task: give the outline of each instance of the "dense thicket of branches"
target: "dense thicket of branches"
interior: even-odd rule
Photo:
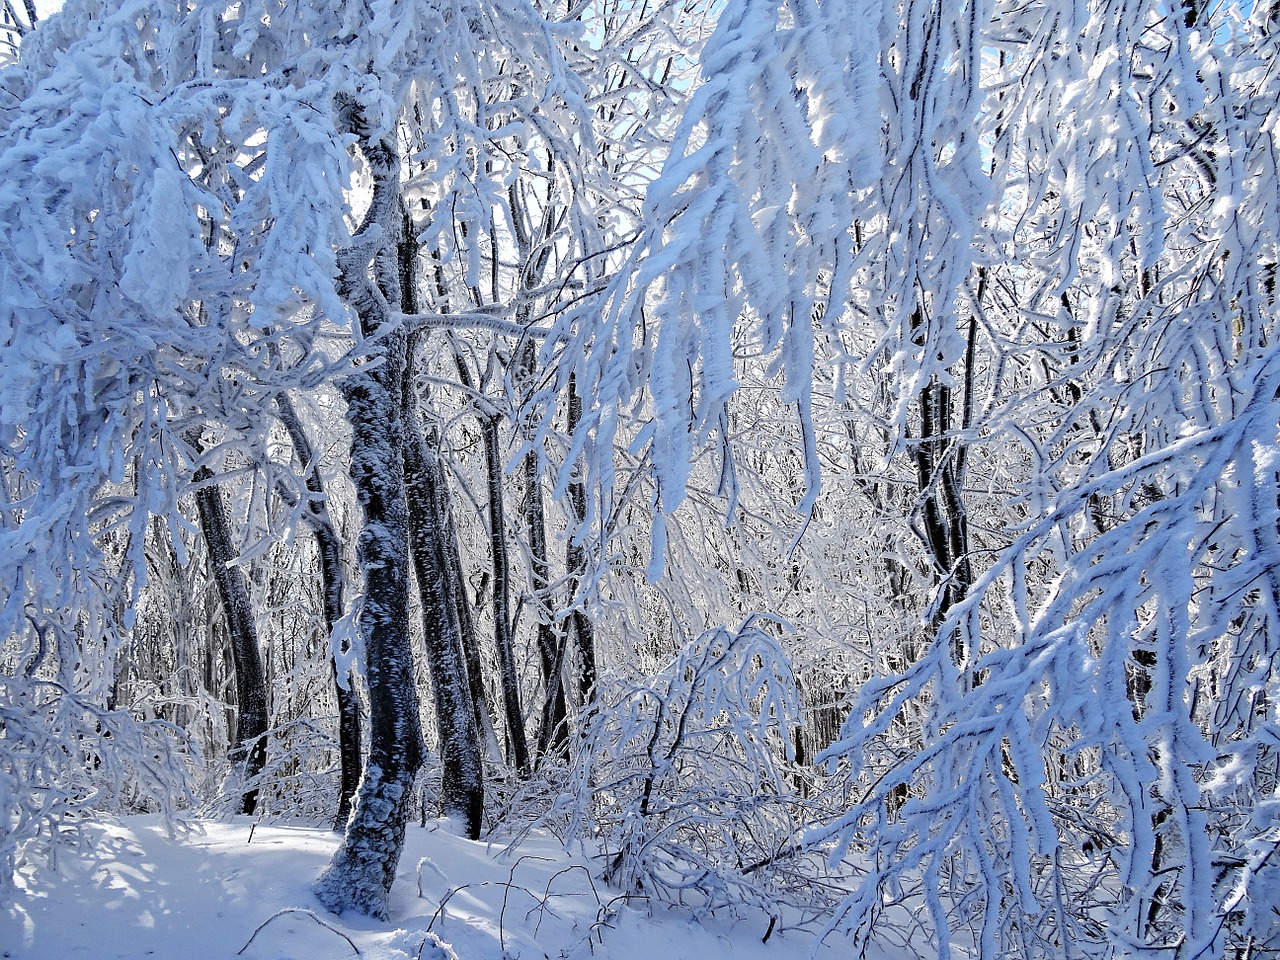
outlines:
[[[761,905],[867,941],[878,937],[941,956],[1253,956],[1280,948],[1280,730],[1275,711],[1280,643],[1280,305],[1280,9],[1207,0],[728,0],[387,0],[316,7],[287,0],[73,0],[46,22],[6,5],[0,79],[0,217],[15,227],[0,235],[0,574],[0,884],[91,814],[190,808],[333,819],[347,836],[316,892],[329,908],[384,915],[407,818],[443,814],[469,835],[542,823],[596,846],[609,880],[652,896]]]

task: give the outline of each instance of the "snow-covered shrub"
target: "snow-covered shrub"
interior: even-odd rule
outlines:
[[[210,779],[211,795],[202,808],[202,814],[218,817],[229,817],[238,813],[241,796],[250,789],[257,792],[256,815],[270,819],[299,819],[310,822],[331,820],[339,798],[340,776],[337,739],[323,722],[303,717],[279,724],[268,730],[265,762],[261,770],[252,777],[246,777],[224,756]]]
[[[0,662],[6,669],[0,670],[0,904],[11,894],[15,871],[24,861],[53,863],[58,846],[74,838],[80,817],[143,812],[160,813],[172,829],[179,808],[189,800],[187,741],[182,731],[162,720],[137,718],[126,711],[102,707],[96,700],[59,681],[75,674],[69,669],[56,678],[43,677],[34,658],[18,663],[11,644],[3,649]]]
[[[586,727],[571,780],[571,838],[597,845],[608,879],[629,892],[665,899],[687,899],[706,909],[730,903],[754,903],[768,908],[774,898],[769,869],[780,853],[790,852],[797,829],[792,792],[784,772],[799,714],[799,696],[786,653],[764,628],[748,620],[737,632],[721,627],[702,633],[650,679],[602,682],[598,707]]]

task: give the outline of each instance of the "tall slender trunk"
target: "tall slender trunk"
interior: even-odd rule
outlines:
[[[341,543],[328,510],[325,490],[319,474],[312,445],[288,396],[280,393],[276,398],[277,409],[304,472],[304,482],[311,497],[306,515],[312,527],[319,559],[324,599],[323,605],[326,627],[332,643],[334,628],[344,615],[344,583]],[[353,800],[360,778],[361,754],[359,704],[352,672],[340,675],[337,654],[349,652],[345,640],[341,650],[333,650],[330,659],[339,714],[339,747],[341,771],[339,798],[333,829],[341,832],[349,818]]]
[[[439,507],[443,525],[443,546],[445,550],[448,576],[446,586],[449,601],[457,616],[469,684],[477,722],[487,755],[496,763],[502,762],[503,754],[496,732],[495,719],[484,683],[485,672],[471,604],[468,594],[448,488],[442,470],[437,486],[440,496]],[[440,302],[446,304],[449,300],[444,274],[437,255],[432,254],[435,289]],[[467,388],[474,388],[469,373],[455,345],[453,349],[460,380]]]
[[[919,435],[912,447],[921,507],[921,533],[933,564],[935,581],[941,590],[933,613],[932,624],[939,626],[952,608],[967,596],[974,582],[969,553],[969,526],[962,488],[966,452],[963,438],[956,435],[954,392],[949,385],[934,376],[919,396],[920,426]],[[963,429],[969,426],[976,336],[976,320],[969,325],[959,428]],[[969,650],[965,631],[957,630],[952,640],[952,660],[963,670],[965,683],[972,683],[973,651]],[[918,308],[912,327],[922,322]]]
[[[268,709],[265,678],[250,598],[240,568],[234,565],[236,556],[221,491],[208,467],[200,466],[192,478],[198,485],[195,495],[200,523],[221,602],[229,639],[234,667],[238,709],[235,733],[230,755],[233,768],[239,769],[247,782],[256,778],[265,764]],[[243,792],[240,808],[242,813],[253,814],[257,807],[258,789],[254,787]]]
[[[540,480],[538,451],[532,449],[523,457],[522,468],[524,490],[523,511],[530,551],[532,588],[537,615],[536,642],[544,689],[536,752],[539,763],[550,751],[565,759],[568,755],[568,710],[563,670],[569,633],[566,624],[557,629],[551,621],[548,554],[544,500]],[[553,245],[548,242],[558,220],[556,204],[546,203],[539,222],[535,222],[524,195],[513,182],[507,190],[522,287],[531,293],[544,279],[547,266],[551,260]],[[537,347],[532,339],[521,345],[513,378],[522,389],[532,380]],[[517,320],[523,325],[530,321],[532,299],[524,299],[517,308]],[[555,169],[554,154],[548,154],[548,172]]]
[[[458,538],[444,469],[440,459],[428,460],[428,466],[435,471],[433,484],[437,492],[437,509],[442,526],[441,545],[445,555],[445,591],[458,626],[469,688],[477,724],[487,755],[497,762],[501,762],[502,754],[484,682],[483,662],[458,544]],[[438,450],[439,438],[432,434],[428,439],[428,446]]]
[[[502,686],[507,731],[515,767],[523,778],[530,773],[530,761],[519,691],[519,679],[514,657],[509,600],[510,592],[510,566],[505,535],[505,515],[502,486],[502,467],[499,448],[498,416],[485,416],[480,419],[487,475],[493,591],[494,634]]]
[[[419,335],[409,335],[404,386],[405,419],[404,466],[408,496],[410,545],[422,609],[423,628],[442,762],[441,803],[445,816],[460,822],[469,838],[478,839],[482,825],[484,786],[483,756],[476,708],[472,700],[462,642],[461,624],[455,599],[449,594],[452,575],[443,540],[454,532],[447,528],[444,505],[447,501],[444,471],[439,462],[438,441],[429,443],[417,413],[417,401],[413,383]],[[407,208],[401,212],[403,227],[397,251],[402,311],[412,314],[417,311],[416,281],[418,249]]]
[[[398,162],[395,142],[371,142],[358,108],[350,103],[345,120],[362,148],[375,185],[367,219],[340,260],[339,294],[357,314],[366,343],[379,344],[379,363],[360,367],[344,384],[352,432],[350,474],[364,518],[356,549],[366,588],[357,626],[363,643],[370,708],[369,754],[343,842],[314,887],[318,899],[333,912],[352,910],[385,919],[387,900],[401,854],[414,779],[424,758],[408,613],[409,570],[408,517],[402,450],[404,445],[403,388],[406,354],[406,333],[391,324],[386,304],[400,302],[395,241],[403,227]],[[380,228],[383,237],[372,255],[379,291],[368,277],[370,255],[360,241]]]
[[[538,454],[531,450],[523,459],[522,467],[525,497],[523,503],[525,520],[528,531],[533,592],[538,616],[536,640],[544,686],[544,696],[536,754],[539,762],[550,753],[565,759],[568,755],[567,702],[563,679],[563,667],[567,642],[567,630],[556,631],[550,620],[549,571],[544,502],[538,471]]]
[[[567,627],[576,649],[578,669],[578,691],[581,705],[580,709],[585,713],[593,702],[597,675],[595,648],[594,624],[580,603],[574,605]],[[568,589],[571,598],[575,595],[586,569],[586,553],[576,535],[586,516],[586,485],[579,473],[567,488],[568,501],[572,510],[575,529],[567,541],[565,552],[566,568],[569,574]],[[570,374],[568,389],[568,431],[571,436],[576,432],[581,416],[581,398],[577,392],[575,375]]]
[[[494,636],[511,760],[522,778],[530,772],[529,754],[519,691],[519,679],[515,664],[509,600],[510,592],[510,567],[505,534],[505,512],[502,487],[502,468],[499,440],[500,417],[496,413],[481,411],[479,417],[487,480],[490,550],[493,591]],[[460,382],[471,391],[477,389],[463,356],[454,344],[454,358]]]
[[[444,476],[438,462],[438,455],[412,411],[406,415],[405,473],[409,494],[411,546],[422,609],[425,647],[434,694],[434,704],[442,762],[441,804],[445,815],[463,824],[467,837],[478,839],[482,824],[484,787],[482,745],[465,664],[460,624],[449,593],[450,570],[444,545],[445,525],[440,509],[441,493],[436,486]]]
[[[568,758],[568,711],[564,676],[568,631],[563,624],[558,630],[552,619],[553,603],[550,590],[550,567],[547,539],[545,506],[537,450],[531,448],[523,457],[521,467],[524,492],[522,510],[527,533],[530,558],[533,604],[537,614],[536,643],[544,688],[544,693],[535,755],[538,763],[551,753],[563,759]],[[523,385],[532,379],[536,350],[534,342],[528,339],[521,349],[515,375],[517,382]]]

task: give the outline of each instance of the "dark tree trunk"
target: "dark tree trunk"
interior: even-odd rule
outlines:
[[[920,493],[921,533],[933,563],[935,581],[941,590],[933,613],[932,624],[939,627],[950,611],[967,595],[974,582],[969,553],[969,526],[962,488],[965,459],[964,439],[957,435],[954,412],[956,401],[951,387],[934,376],[919,396],[920,426],[919,437],[912,445],[918,489]],[[963,430],[969,425],[972,396],[973,360],[976,338],[976,320],[969,325],[959,428]],[[973,651],[969,650],[962,631],[957,630],[951,642],[953,662],[962,669],[965,684],[972,684]],[[918,309],[912,321],[913,328],[923,323]],[[979,282],[979,297],[985,284]]]
[[[489,503],[490,540],[493,577],[493,605],[495,640],[503,692],[505,718],[513,762],[520,776],[525,777],[530,773],[530,762],[519,691],[519,680],[514,657],[509,601],[510,581],[510,568],[505,535],[505,515],[502,492],[502,467],[499,449],[498,420],[497,416],[484,416],[481,420],[482,439],[485,454]]]
[[[536,643],[544,688],[536,755],[539,762],[549,753],[568,758],[567,700],[564,681],[564,666],[568,637],[567,623],[558,630],[552,624],[545,511],[539,473],[539,454],[531,449],[523,458],[522,469],[524,484],[523,512],[529,539],[534,604],[537,612]],[[535,224],[522,195],[514,183],[508,189],[508,198],[521,271],[521,283],[525,290],[533,291],[542,281],[554,247],[548,241],[558,220],[556,204],[547,203],[539,223]],[[514,378],[523,388],[532,380],[536,354],[535,342],[527,339],[520,348]],[[529,323],[531,300],[524,300],[517,309],[517,320],[523,324]]]
[[[499,446],[499,416],[482,411],[479,418],[485,459],[489,500],[489,531],[493,590],[494,636],[511,759],[522,778],[530,772],[529,754],[519,693],[519,682],[514,660],[509,601],[509,563],[505,535],[505,512],[502,494],[502,467]],[[476,390],[476,385],[463,358],[455,344],[454,357],[460,381],[467,389]]]
[[[443,545],[446,556],[448,577],[445,584],[450,604],[456,612],[470,689],[478,727],[488,756],[496,763],[502,763],[503,755],[496,732],[495,719],[484,683],[485,671],[461,558],[448,488],[442,473],[437,486],[441,496],[439,506],[443,524]],[[460,382],[469,389],[475,389],[469,372],[456,344],[450,339]],[[435,288],[442,304],[448,302],[448,290],[438,258],[433,254]]]
[[[441,545],[445,555],[447,576],[444,582],[447,598],[458,624],[467,677],[477,725],[487,754],[496,762],[501,762],[502,755],[484,683],[484,668],[470,600],[467,594],[466,581],[458,547],[458,539],[443,465],[438,457],[427,463],[437,471],[433,482],[438,495],[437,508],[442,524]]]
[[[593,701],[597,675],[593,622],[579,603],[575,605],[569,619],[568,632],[575,644],[578,666],[578,690],[581,704],[580,709],[585,714]],[[566,568],[569,574],[569,596],[573,597],[586,570],[586,552],[575,538],[579,531],[575,529],[567,541],[566,552]],[[586,515],[586,486],[580,474],[567,487],[568,500],[572,510],[575,528],[581,525]],[[581,399],[577,392],[575,377],[570,375],[568,392],[568,431],[571,436],[576,432],[581,416]]]
[[[522,510],[527,532],[531,571],[531,592],[537,619],[536,644],[544,689],[535,759],[540,763],[549,753],[566,760],[569,752],[567,700],[564,681],[564,666],[568,636],[567,623],[557,630],[553,620],[553,602],[550,589],[550,566],[547,540],[545,506],[537,450],[531,448],[521,460],[524,494]],[[521,349],[515,373],[515,380],[523,386],[532,380],[536,351],[535,343],[528,339]]]
[[[295,453],[304,472],[304,481],[310,496],[307,517],[312,526],[318,553],[323,587],[325,626],[331,638],[335,627],[344,614],[344,583],[341,544],[327,507],[326,495],[310,441],[288,397],[282,394],[275,398],[280,418],[289,434]],[[361,755],[359,703],[352,674],[340,675],[337,656],[330,657],[339,714],[339,742],[341,778],[338,806],[333,828],[341,833],[349,818],[353,800],[360,779]],[[345,641],[341,653],[348,652]]]
[[[469,838],[478,839],[482,825],[484,786],[481,740],[465,664],[460,624],[449,591],[449,560],[444,548],[445,524],[440,507],[443,493],[437,486],[445,478],[435,449],[412,412],[407,412],[404,454],[406,481],[409,495],[412,554],[422,608],[424,639],[430,672],[442,762],[442,807],[445,815],[462,823]]]
[[[198,485],[195,494],[200,523],[222,606],[233,660],[238,708],[236,727],[230,757],[233,767],[241,771],[246,781],[251,781],[259,775],[265,763],[268,708],[265,678],[250,598],[240,569],[232,564],[236,557],[221,491],[208,467],[202,466],[196,471],[193,479]],[[242,794],[241,813],[254,814],[257,805],[258,791],[255,786]]]
[[[917,480],[922,496],[923,528],[927,545],[944,592],[937,611],[941,617],[966,595],[973,582],[967,552],[968,525],[960,487],[960,452],[953,448],[951,410],[953,401],[951,387],[933,379],[920,394],[922,431],[915,449]]]
[[[427,437],[417,414],[417,400],[413,385],[418,335],[409,337],[404,389],[405,417],[404,465],[408,498],[411,551],[422,609],[424,640],[434,695],[433,701],[442,761],[441,803],[444,815],[461,823],[468,837],[477,840],[483,823],[484,769],[477,711],[472,699],[463,647],[459,610],[451,591],[450,555],[445,548],[445,537],[454,535],[448,522],[446,477],[440,463],[437,436]],[[413,236],[411,219],[405,209],[398,261],[402,311],[411,314],[417,312],[416,285],[417,244]]]
[[[383,919],[402,850],[414,779],[424,757],[408,615],[409,568],[408,515],[403,472],[405,333],[390,325],[386,304],[399,302],[395,241],[402,228],[396,144],[370,141],[354,105],[345,119],[361,144],[375,183],[368,219],[342,257],[338,292],[357,314],[366,342],[379,344],[379,364],[362,367],[344,383],[352,432],[350,473],[364,519],[356,548],[366,587],[358,625],[363,644],[370,711],[370,753],[342,844],[317,882],[314,893],[334,913],[350,909]],[[384,236],[373,256],[379,291],[368,279],[369,255],[359,242],[379,227]]]
[[[524,508],[525,521],[528,529],[533,594],[538,617],[536,641],[545,691],[537,747],[538,761],[551,754],[565,760],[568,756],[567,704],[563,678],[567,630],[556,631],[551,622],[549,572],[544,503],[538,469],[538,454],[531,451],[524,456],[522,465],[525,491]]]

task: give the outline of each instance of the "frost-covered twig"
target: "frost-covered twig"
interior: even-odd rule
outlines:
[[[349,936],[310,910],[302,908],[287,908],[279,911],[265,920],[258,926],[245,944],[236,954],[240,955],[245,952],[259,933],[275,920],[287,914],[300,914],[310,918],[323,928],[339,936],[349,944],[356,956],[362,953]]]

